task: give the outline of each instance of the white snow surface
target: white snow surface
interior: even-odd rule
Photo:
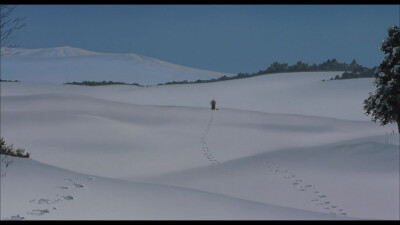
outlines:
[[[8,54],[1,56],[1,69],[2,79],[7,80],[17,80],[25,82],[34,82],[61,83],[77,81],[116,81],[130,83],[138,83],[144,85],[149,85],[174,81],[181,81],[183,80],[194,81],[199,79],[206,80],[219,77],[223,75],[231,76],[234,74],[198,69],[179,65],[163,61],[158,59],[136,54],[102,53],[85,50],[68,46],[62,47],[34,49],[26,49],[18,48],[14,49]]]
[[[398,127],[394,124],[381,126],[372,122],[363,114],[362,102],[373,89],[373,78],[320,82],[342,72],[310,72],[265,75],[251,78],[213,83],[142,87],[119,85],[96,87],[35,83],[1,83],[1,135],[7,143],[24,148],[31,153],[31,159],[7,158],[14,161],[7,167],[2,162],[1,195],[1,219],[183,219],[206,220],[346,220],[357,219],[399,220],[399,134],[393,133]],[[211,111],[209,105],[211,99],[216,99],[218,110]]]

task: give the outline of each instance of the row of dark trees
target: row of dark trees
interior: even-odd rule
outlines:
[[[345,63],[339,63],[336,59],[332,59],[324,62],[318,65],[314,64],[310,65],[306,63],[299,61],[296,64],[290,65],[286,63],[273,62],[266,70],[261,70],[257,72],[253,73],[239,73],[234,76],[229,76],[223,75],[218,78],[216,78],[205,80],[199,79],[195,81],[190,81],[186,80],[180,81],[174,81],[163,83],[159,83],[158,85],[190,84],[193,83],[207,83],[230,80],[246,78],[268,74],[276,73],[291,72],[323,71],[345,71],[344,75],[336,79],[346,79],[366,77],[374,77],[373,70],[376,68],[371,69],[358,64],[355,59],[349,64]],[[64,84],[78,85],[93,86],[116,85],[134,85],[143,87],[144,86],[137,83],[131,83],[108,81],[103,81],[99,82],[95,81],[84,81],[82,82],[69,82]]]
[[[373,67],[373,68],[367,70],[359,71],[346,71],[341,75],[337,75],[333,78],[330,79],[332,80],[339,80],[348,79],[365,78],[374,78],[375,76],[375,72],[377,69],[377,67]]]
[[[222,76],[218,78],[215,78],[207,80],[203,80],[199,79],[195,81],[189,81],[185,80],[181,81],[175,81],[163,83],[159,83],[158,85],[166,85],[179,84],[183,84],[200,83],[208,83],[220,81],[230,80],[235,79],[239,79],[234,77],[229,77],[225,75]]]
[[[127,83],[123,82],[105,81],[99,81],[101,82],[95,81],[85,81],[81,82],[68,82],[63,84],[76,85],[93,86],[97,86],[114,85],[128,85],[143,86],[137,83]]]
[[[289,72],[297,72],[320,71],[346,71],[363,72],[369,70],[369,69],[358,64],[354,58],[350,64],[344,63],[340,63],[335,59],[330,59],[320,64],[314,64],[310,65],[310,64],[299,61],[296,64],[290,65],[287,63],[283,63],[275,62],[270,65],[266,70],[261,70],[257,72],[250,75],[259,75],[272,73]],[[248,75],[250,74],[243,74],[239,73],[238,75]]]
[[[21,82],[18,80],[4,80],[0,79],[0,82]]]
[[[320,64],[314,64],[310,65],[306,63],[299,61],[296,64],[290,65],[286,63],[273,62],[268,68],[264,70],[260,70],[254,73],[238,73],[237,75],[228,77],[229,76],[224,75],[217,78],[206,80],[186,81],[188,80],[180,81],[174,81],[165,83],[161,83],[157,85],[185,84],[194,83],[206,83],[222,81],[238,79],[246,78],[263,75],[275,73],[292,72],[298,72],[321,71],[346,71],[348,77],[352,74],[360,74],[368,76],[373,77],[372,69],[362,66],[357,63],[355,59],[349,64],[345,63],[339,63],[336,59],[332,59],[324,62]]]

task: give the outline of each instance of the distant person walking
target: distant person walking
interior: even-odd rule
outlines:
[[[216,102],[217,101],[213,100],[210,102],[211,106],[211,110],[215,110],[216,108]]]

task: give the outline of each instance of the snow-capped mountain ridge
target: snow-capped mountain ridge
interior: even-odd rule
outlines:
[[[97,55],[102,53],[100,53],[86,50],[69,46],[62,46],[64,47],[44,48],[33,49],[17,48],[11,49],[8,55],[6,56],[19,56],[38,57],[70,57],[74,56],[93,55]],[[4,49],[3,47],[2,50]]]
[[[183,80],[194,81],[198,79],[208,79],[217,78],[223,75],[234,75],[232,74],[212,71],[188,67],[171,63],[158,59],[131,53],[106,53],[96,52],[69,46],[64,47],[29,49],[17,48],[13,49],[7,54],[2,57],[2,79],[6,79],[33,82],[63,83],[67,82],[89,80],[98,81],[109,80],[125,82],[133,82],[143,84],[155,84],[173,81],[179,81]]]

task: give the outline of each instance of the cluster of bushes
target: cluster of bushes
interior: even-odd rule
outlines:
[[[325,81],[334,80],[353,79],[360,78],[374,78],[375,76],[375,72],[377,68],[378,67],[374,67],[370,69],[368,68],[362,67],[364,68],[360,68],[353,71],[346,71],[341,75],[336,75],[336,76],[331,78],[328,80],[323,79],[322,81],[325,82]]]
[[[113,85],[133,85],[142,87],[143,86],[137,83],[127,83],[123,82],[105,81],[100,81],[102,82],[94,81],[84,81],[82,82],[68,82],[63,84],[76,85],[92,86],[96,86]]]
[[[344,63],[340,63],[335,59],[331,59],[333,60],[328,60],[318,65],[314,64],[310,65],[306,63],[299,61],[295,64],[291,65],[284,63],[275,62],[270,65],[266,70],[260,70],[254,73],[238,73],[237,75],[229,77],[224,75],[216,79],[205,80],[187,81],[188,80],[180,81],[175,81],[164,83],[157,84],[160,85],[182,84],[197,83],[206,83],[238,79],[246,78],[268,74],[276,73],[291,72],[297,72],[330,71],[351,71],[350,74],[344,75],[344,77],[349,76],[356,78],[356,75],[352,74],[361,74],[360,77],[371,76],[371,70],[373,74],[373,70],[366,67],[360,66],[354,59],[350,64]],[[348,78],[342,78],[345,79],[350,79]]]
[[[332,79],[334,80],[348,79],[363,78],[373,78],[375,77],[375,73],[376,67],[374,67],[374,68],[361,71],[348,71],[344,72],[341,76],[337,75]]]
[[[1,139],[0,137],[0,154],[4,155],[8,155],[16,157],[27,158],[31,157],[30,156],[30,153],[25,153],[25,149],[21,148],[18,148],[14,149],[13,145],[7,145],[2,137]]]

